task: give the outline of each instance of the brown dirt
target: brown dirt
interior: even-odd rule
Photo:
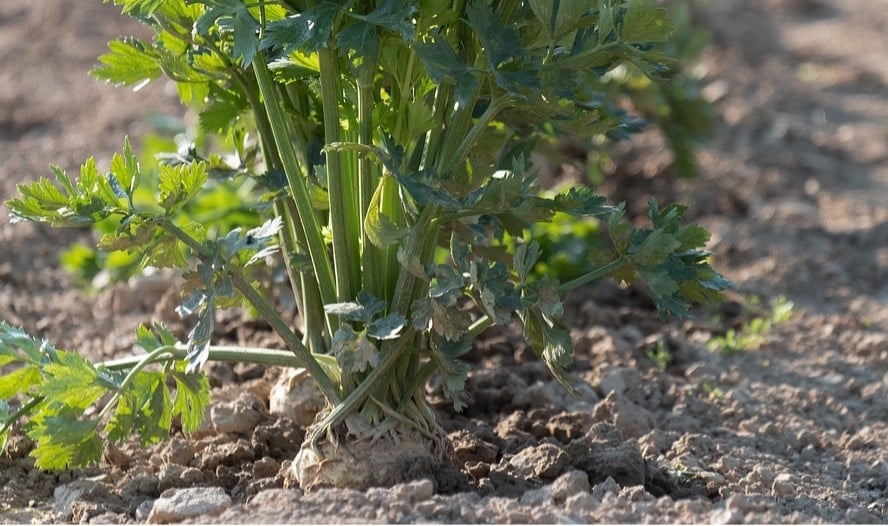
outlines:
[[[300,428],[268,411],[269,389],[278,372],[254,367],[213,367],[214,399],[214,428],[146,450],[126,443],[93,469],[48,475],[34,470],[26,440],[15,440],[0,462],[0,522],[144,522],[153,500],[172,487],[221,486],[235,505],[222,514],[197,519],[232,522],[888,522],[888,205],[888,1],[755,0],[715,3],[696,13],[715,35],[700,67],[721,118],[715,138],[700,150],[701,177],[692,181],[674,180],[662,140],[653,132],[637,137],[603,190],[615,198],[644,203],[649,193],[688,204],[692,217],[713,232],[714,265],[739,284],[735,296],[721,310],[690,321],[658,322],[643,294],[611,285],[576,292],[569,302],[581,398],[567,398],[508,328],[490,332],[478,343],[469,384],[474,403],[458,415],[441,403],[437,408],[465,476],[362,492],[323,490],[310,493],[279,489],[303,435]],[[0,200],[14,196],[15,184],[48,174],[49,162],[73,172],[91,154],[104,167],[127,133],[135,144],[147,133],[146,114],[180,115],[175,96],[161,82],[137,93],[105,86],[86,75],[109,39],[142,31],[98,0],[0,3]],[[77,289],[58,263],[58,251],[72,241],[94,242],[91,233],[11,224],[0,217],[0,318],[98,360],[132,353],[134,327],[151,319],[170,282],[135,281],[92,295]],[[784,293],[797,306],[791,320],[774,328],[758,348],[725,356],[706,350],[707,340],[751,319],[739,300],[754,293],[766,302]],[[224,317],[219,340],[276,344],[267,331],[235,314]],[[219,432],[224,415],[246,415],[251,426]],[[660,371],[647,355],[658,349],[668,352],[669,364]]]

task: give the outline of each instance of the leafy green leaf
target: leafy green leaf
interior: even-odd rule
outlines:
[[[573,388],[570,384],[570,379],[565,368],[572,363],[572,346],[569,331],[560,323],[548,318],[537,309],[531,308],[524,311],[521,316],[524,324],[524,337],[530,344],[533,350],[539,355],[555,378],[567,389],[573,393]]]
[[[76,353],[63,351],[58,351],[57,360],[45,365],[43,369],[45,381],[38,386],[38,393],[46,398],[47,402],[83,411],[91,405],[108,391],[108,386],[101,381],[94,365]]]
[[[175,166],[165,165],[160,166],[158,177],[158,186],[160,191],[158,204],[169,213],[178,209],[194,197],[207,181],[206,162],[193,162],[192,163]]]
[[[365,371],[368,367],[375,367],[379,360],[379,352],[375,345],[368,339],[365,331],[356,332],[347,324],[343,324],[334,334],[332,346],[332,351],[339,365],[343,371],[352,373]]]
[[[99,57],[99,61],[102,65],[92,70],[91,74],[98,78],[117,85],[135,85],[136,89],[161,76],[162,70],[159,57],[150,44],[134,38],[119,39],[108,43],[109,53]]]
[[[11,415],[9,406],[6,400],[0,398],[0,453],[4,452],[7,444],[11,427]]]
[[[507,91],[516,95],[523,96],[530,90],[538,89],[540,85],[537,68],[522,45],[520,35],[515,27],[505,26],[497,13],[493,12],[487,2],[471,1],[466,9],[469,22],[475,30],[480,41],[491,72],[498,86]]]
[[[253,17],[242,0],[202,0],[207,7],[203,15],[196,21],[195,28],[200,35],[209,36],[210,28],[215,25],[222,34],[230,34],[233,40],[232,57],[241,59],[241,66],[246,69],[252,62],[255,55],[259,49],[259,40],[258,35],[260,27],[258,22]]]
[[[331,35],[335,19],[341,9],[339,5],[331,2],[323,2],[295,15],[268,23],[264,32],[260,45],[261,49],[279,48],[286,54],[293,51],[314,52],[327,45]]]
[[[384,28],[399,34],[402,39],[409,41],[414,38],[414,27],[409,21],[416,10],[409,0],[386,0],[367,15],[359,15],[351,12],[348,16],[354,20],[341,30],[335,42],[342,52],[352,50],[357,56],[376,57],[379,51],[379,39],[378,28]]]
[[[427,36],[425,41],[416,44],[415,50],[431,79],[438,84],[449,82],[454,84],[454,94],[457,102],[465,106],[474,92],[479,88],[480,84],[473,67],[459,57],[447,39],[436,33],[432,33]]]
[[[209,403],[209,378],[204,374],[194,373],[190,374],[179,371],[172,371],[172,375],[176,383],[176,393],[172,409],[172,415],[181,417],[183,431],[187,433],[195,432],[204,420]]]
[[[137,18],[146,19],[166,3],[169,3],[169,0],[113,0],[114,5],[123,6],[123,13]]]
[[[165,381],[166,375],[162,372],[143,371],[137,372],[121,393],[113,415],[104,430],[109,440],[115,442],[122,440],[134,432],[138,433],[141,443],[145,445],[156,443],[167,436],[171,427],[173,412],[173,405],[170,400],[170,393]]]
[[[22,362],[36,365],[41,363],[47,354],[55,355],[55,348],[47,341],[39,341],[20,328],[13,326],[0,319],[0,366],[16,362]]]
[[[28,365],[4,374],[0,378],[0,401],[9,399],[19,394],[28,392],[32,387],[41,383],[43,379],[40,373],[39,367],[35,365]],[[3,361],[0,361],[1,366]]]
[[[401,334],[402,329],[406,326],[407,322],[406,318],[399,313],[393,313],[375,320],[368,325],[367,332],[368,336],[381,340],[386,340],[398,338]]]
[[[673,31],[668,10],[660,6],[653,0],[628,0],[626,12],[623,17],[623,24],[621,32],[621,40],[634,44],[642,44],[668,41]]]
[[[456,411],[460,411],[466,407],[469,397],[465,387],[470,368],[468,364],[458,358],[471,350],[472,346],[472,338],[464,337],[458,340],[443,340],[435,343],[431,356],[437,365],[445,396],[451,400]]]
[[[35,464],[39,469],[57,471],[72,467],[81,467],[98,461],[101,457],[102,443],[97,431],[98,420],[86,420],[82,421],[70,416],[62,414],[56,414],[33,421],[28,431],[28,436],[36,441],[36,447],[31,451],[31,456],[35,458]]]

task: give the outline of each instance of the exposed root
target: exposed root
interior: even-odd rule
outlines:
[[[305,491],[326,486],[361,490],[376,486],[389,486],[415,478],[430,478],[437,481],[441,469],[452,471],[452,463],[443,439],[434,436],[427,432],[422,433],[414,426],[397,425],[393,430],[381,436],[370,436],[362,438],[347,437],[338,441],[322,440],[313,443],[307,439],[294,461],[286,478],[287,486],[297,485]]]

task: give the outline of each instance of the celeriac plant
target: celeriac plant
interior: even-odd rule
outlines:
[[[456,409],[465,406],[468,367],[460,358],[487,327],[520,321],[526,339],[559,381],[570,390],[571,339],[562,319],[562,298],[568,290],[608,276],[630,284],[641,278],[663,315],[686,315],[693,303],[714,301],[729,283],[709,266],[704,228],[681,224],[684,207],[649,205],[650,227],[636,228],[623,219],[623,211],[586,187],[570,188],[552,197],[541,197],[529,162],[535,141],[559,135],[607,133],[624,123],[597,108],[599,99],[587,82],[627,60],[655,79],[669,59],[655,46],[671,36],[668,15],[652,0],[501,1],[359,0],[347,2],[284,0],[113,0],[156,32],[152,41],[126,38],[111,42],[94,75],[109,82],[137,87],[165,75],[174,81],[183,102],[197,106],[202,129],[234,139],[237,161],[226,163],[221,156],[180,156],[161,168],[153,205],[137,206],[132,196],[142,184],[139,166],[128,141],[103,175],[90,158],[76,179],[53,167],[53,178],[20,185],[21,196],[8,202],[12,218],[78,228],[116,215],[120,220],[118,231],[102,236],[100,247],[139,253],[143,265],[183,269],[187,282],[178,314],[195,319],[184,343],[161,324],[136,331],[143,356],[96,365],[6,325],[0,326],[0,364],[22,363],[0,381],[0,405],[4,440],[14,422],[25,418],[38,466],[52,470],[98,461],[104,439],[116,441],[136,432],[146,444],[162,439],[178,415],[186,432],[197,428],[206,410],[208,384],[199,371],[208,358],[305,367],[325,397],[328,407],[316,420],[294,465],[299,483],[306,488],[321,484],[361,486],[386,482],[383,472],[398,474],[386,449],[403,462],[444,460],[446,440],[425,397],[425,382],[436,375]],[[595,269],[566,283],[531,275],[540,250],[529,228],[560,213],[598,222],[609,232],[610,247],[589,250]],[[211,237],[181,209],[217,177],[254,177],[266,190],[254,203],[271,217],[260,227]],[[224,348],[211,345],[216,309],[248,302],[286,343],[287,351]],[[249,277],[251,265],[282,259],[298,304],[299,323],[285,319]]]

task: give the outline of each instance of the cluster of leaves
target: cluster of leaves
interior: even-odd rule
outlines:
[[[758,297],[751,297],[745,310],[753,314],[752,318],[742,324],[738,329],[730,328],[722,335],[713,337],[707,344],[708,349],[714,352],[718,352],[726,356],[730,356],[739,352],[759,349],[767,340],[769,334],[774,326],[785,323],[791,318],[794,307],[794,303],[781,294],[770,302],[769,308],[762,308],[758,303]]]
[[[182,207],[180,213],[190,221],[203,225],[212,237],[238,227],[249,228],[259,226],[267,214],[267,208],[253,197],[257,185],[254,179],[242,176],[253,171],[252,166],[256,153],[256,146],[235,148],[228,140],[222,145],[233,153],[225,156],[211,155],[201,159],[196,151],[206,149],[211,138],[205,131],[192,127],[187,127],[176,118],[152,118],[154,133],[142,138],[138,160],[140,168],[140,183],[133,194],[133,203],[145,207],[152,206],[160,172],[163,165],[176,165],[203,159],[207,164],[208,180],[199,193]],[[124,250],[108,250],[79,242],[71,245],[62,252],[60,259],[63,266],[75,279],[79,285],[100,288],[114,282],[127,279],[142,272],[144,266],[138,254]],[[113,216],[95,223],[94,230],[101,236],[114,234],[120,226],[120,217]]]
[[[189,155],[160,167],[155,183],[145,182],[129,143],[112,159],[109,173],[99,174],[94,160],[87,161],[76,179],[53,167],[54,181],[45,178],[19,187],[22,196],[7,203],[14,219],[44,222],[57,226],[86,226],[115,216],[118,227],[101,238],[100,248],[137,253],[143,265],[183,269],[187,280],[178,314],[197,317],[184,346],[185,374],[195,373],[210,356],[215,310],[247,300],[283,339],[299,364],[307,368],[333,408],[312,434],[312,443],[339,423],[378,434],[399,425],[412,425],[428,436],[440,436],[422,386],[437,373],[456,407],[464,406],[468,367],[460,359],[484,328],[520,319],[526,339],[556,377],[570,388],[571,338],[562,320],[562,297],[567,290],[609,276],[628,283],[644,280],[661,314],[687,315],[692,303],[714,301],[729,284],[709,266],[704,229],[681,224],[684,207],[649,205],[650,228],[636,228],[623,219],[623,206],[612,206],[588,187],[573,188],[543,197],[530,170],[530,155],[539,136],[568,133],[608,133],[631,123],[603,109],[591,75],[602,75],[627,62],[655,79],[669,60],[656,46],[671,36],[668,13],[653,0],[448,2],[385,0],[351,3],[286,1],[249,3],[242,0],[114,0],[156,31],[154,40],[123,39],[112,42],[95,75],[113,83],[137,86],[165,74],[175,81],[181,100],[198,106],[202,130],[227,136],[246,160],[250,135],[256,134],[262,163],[245,163],[241,174],[265,188],[265,197],[244,197],[247,208],[267,202],[275,217],[248,231],[211,232],[184,211],[205,189],[216,163]],[[567,282],[533,274],[542,250],[533,228],[559,214],[607,228],[613,247],[589,247],[588,270]],[[282,253],[303,322],[301,339],[245,275],[246,267]],[[148,186],[151,200],[145,205],[134,198]],[[46,430],[69,445],[63,429]],[[155,419],[165,414],[150,408],[143,413]]]
[[[180,346],[171,332],[158,323],[153,331],[141,325],[137,332],[138,343],[147,353],[126,372],[104,365],[95,365],[74,352],[58,350],[49,342],[36,340],[21,330],[0,321],[0,365],[11,370],[0,378],[0,450],[5,446],[12,426],[25,412],[30,416],[24,431],[37,444],[32,453],[39,468],[55,470],[98,462],[104,447],[102,435],[112,442],[119,442],[136,432],[144,445],[155,443],[167,437],[176,418],[185,432],[194,432],[202,421],[209,402],[209,384],[205,375],[185,372],[185,360],[170,360]],[[163,363],[161,370],[147,370],[152,363]],[[9,401],[20,404],[14,412]],[[170,384],[176,385],[171,393]]]

